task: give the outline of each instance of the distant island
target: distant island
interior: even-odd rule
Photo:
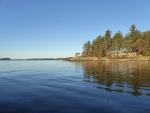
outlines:
[[[71,57],[67,58],[36,58],[24,59],[25,60],[66,60],[70,58]]]
[[[0,58],[0,60],[12,60],[9,58]]]
[[[4,58],[0,58],[0,60],[67,60],[71,58],[72,57],[67,57],[69,58],[35,58],[23,59],[16,59]]]
[[[129,33],[127,33],[124,37],[120,30],[113,35],[115,36],[111,36],[111,31],[109,30],[108,29],[104,35],[105,36],[100,35],[95,39],[92,42],[88,41],[83,45],[83,51],[81,55],[79,54],[81,53],[75,53],[75,57],[74,57],[69,60],[87,60],[110,59],[133,59],[146,60],[150,59],[150,31],[141,32],[141,31],[135,28],[137,27],[133,24],[130,28]]]

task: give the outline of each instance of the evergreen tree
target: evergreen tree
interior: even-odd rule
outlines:
[[[83,51],[82,55],[86,57],[87,56],[91,56],[92,52],[92,49],[91,42],[89,41],[83,45]]]
[[[103,49],[104,53],[105,51],[105,56],[107,56],[107,58],[111,49],[111,31],[109,30],[107,30],[104,36]]]
[[[112,41],[112,47],[115,52],[116,50],[116,54],[117,53],[121,51],[121,48],[123,48],[123,36],[121,32],[119,31],[113,36]]]
[[[92,45],[90,41],[89,41],[83,45],[83,51],[82,56],[92,56],[99,57],[108,56],[111,51],[115,51],[113,52],[118,53],[124,50],[126,50],[126,52],[136,52],[138,54],[150,56],[150,31],[142,32],[138,30],[137,30],[135,25],[132,25],[128,34],[123,38],[121,31],[118,31],[111,39],[111,31],[109,30],[106,31],[104,36],[102,37],[101,35],[97,37],[97,38],[93,40]]]
[[[93,40],[92,46],[92,50],[93,56],[98,57],[102,57],[103,55],[103,47],[102,49],[103,45],[102,46],[103,42],[103,38],[100,36],[97,37],[97,38]]]

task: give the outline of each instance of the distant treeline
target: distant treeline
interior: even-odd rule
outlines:
[[[123,35],[120,30],[113,35],[115,36],[111,36],[111,31],[109,30],[108,29],[104,35],[105,36],[99,36],[95,39],[94,39],[92,43],[90,41],[86,42],[83,46],[83,51],[82,56],[87,56],[102,57],[109,56],[109,54],[114,53],[122,53],[126,52],[128,53],[135,52],[138,54],[136,55],[150,56],[150,31],[148,31],[142,32],[137,29],[135,25],[132,25],[130,28],[130,29],[129,33],[124,36]]]
[[[0,60],[12,60],[9,58],[0,58]]]

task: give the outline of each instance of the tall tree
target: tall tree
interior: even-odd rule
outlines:
[[[112,50],[116,51],[116,53],[120,52],[121,48],[122,50],[126,50],[128,52],[137,52],[137,54],[145,55],[149,55],[150,51],[150,31],[142,32],[136,29],[136,26],[133,24],[130,28],[130,30],[128,34],[123,38],[123,36],[121,32],[119,30],[111,39],[111,31],[109,30],[106,31],[103,37],[101,35],[97,37],[97,38],[93,40],[92,45],[89,41],[83,45],[83,56],[87,56],[92,55],[97,57],[108,56],[109,54]]]
[[[113,36],[112,41],[112,47],[114,51],[116,51],[117,54],[119,50],[119,53],[122,47],[123,49],[123,36],[121,32],[119,31]]]
[[[130,28],[130,33],[129,34],[130,38],[129,36],[130,40],[132,40],[134,44],[136,41],[136,26],[133,24]]]
[[[142,33],[138,30],[137,30],[135,25],[134,24],[130,27],[130,31],[125,37],[125,45],[127,52],[136,52],[136,46],[135,48],[136,42],[137,40],[142,39]]]
[[[128,39],[129,40],[125,40],[125,46],[127,53],[130,52],[132,52],[133,45],[133,41]]]
[[[83,51],[82,55],[85,56],[90,56],[92,52],[92,49],[91,42],[89,41],[83,45]]]
[[[103,47],[102,49],[103,45],[103,38],[100,36],[97,37],[97,38],[93,40],[92,47],[93,56],[100,57],[104,56],[103,55]]]
[[[129,45],[131,44],[132,41],[132,43],[134,46],[137,40],[138,40],[142,38],[142,33],[138,30],[137,30],[135,25],[133,24],[130,28],[129,36],[129,40],[125,43],[128,43],[129,41],[130,44],[126,44]],[[136,52],[136,50],[135,46],[134,47],[133,45],[131,50],[132,52]]]
[[[105,53],[105,56],[108,56],[110,51],[111,45],[111,31],[109,30],[107,30],[104,36],[103,49]]]

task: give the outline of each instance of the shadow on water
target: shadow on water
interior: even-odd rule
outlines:
[[[94,83],[97,85],[94,87],[105,90],[109,92],[127,93],[131,94],[135,96],[145,95],[150,96],[150,92],[149,94],[150,88],[150,62],[95,62],[87,61],[85,62],[76,62],[76,66],[79,63],[81,63],[84,73],[85,80],[83,81],[88,82]]]

